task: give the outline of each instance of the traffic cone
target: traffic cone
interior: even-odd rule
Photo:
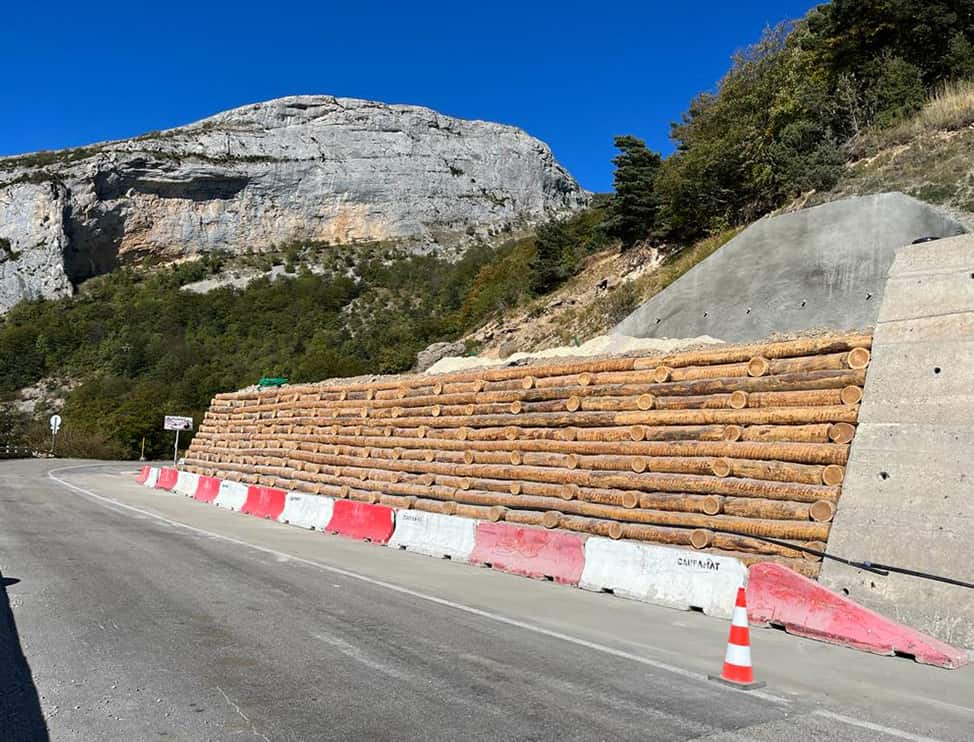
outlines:
[[[765,682],[755,682],[751,660],[745,587],[739,587],[737,594],[735,608],[732,617],[729,639],[721,675],[708,675],[709,679],[718,681],[739,689],[748,690],[764,687]]]

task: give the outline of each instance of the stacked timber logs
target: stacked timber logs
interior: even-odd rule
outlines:
[[[844,335],[740,346],[723,346],[654,357],[616,357],[552,364],[314,384],[220,394],[214,400],[187,454],[187,468],[199,474],[405,508],[675,545],[730,554],[750,563],[774,559],[813,577],[818,574],[818,558],[793,547],[823,550],[839,500],[849,446],[854,434],[871,347],[870,335]]]

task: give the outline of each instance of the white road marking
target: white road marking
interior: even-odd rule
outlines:
[[[846,716],[825,710],[816,710],[812,712],[814,715],[849,725],[858,727],[881,733],[901,739],[909,740],[912,742],[940,742],[939,740],[929,737],[917,735],[895,728],[877,724],[870,722]]]
[[[90,491],[56,476],[60,472],[89,468],[96,465],[88,464],[54,469],[48,472],[48,477],[67,488],[102,503],[107,503],[111,509],[122,508],[182,529],[299,563],[441,606],[541,635],[556,639],[608,655],[628,660],[705,684],[715,692],[744,693],[715,683],[705,675],[635,654],[549,629],[541,626],[462,604],[373,578],[346,569],[291,555],[231,537],[191,526]],[[767,692],[755,690],[745,692],[750,696],[781,705],[790,705],[791,701]]]

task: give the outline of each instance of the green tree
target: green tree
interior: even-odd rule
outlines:
[[[615,166],[614,179],[614,193],[610,205],[610,214],[606,224],[607,233],[621,240],[624,248],[632,246],[635,242],[647,238],[656,227],[658,206],[655,190],[655,182],[661,163],[661,155],[648,149],[643,141],[630,135],[616,137],[613,144],[621,152],[612,160]]]
[[[963,32],[957,31],[951,38],[948,46],[948,50],[945,60],[945,65],[948,75],[953,79],[974,79],[974,45]]]
[[[537,294],[544,294],[556,288],[569,274],[569,270],[572,263],[573,240],[567,224],[564,220],[554,220],[540,226],[536,232],[535,247],[535,254],[530,263],[532,291]]]

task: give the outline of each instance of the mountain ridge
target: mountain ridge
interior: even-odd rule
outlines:
[[[303,241],[326,245],[389,241],[420,251],[461,250],[468,244],[524,231],[547,219],[571,213],[586,204],[590,196],[556,160],[548,146],[515,126],[446,116],[426,107],[326,96],[290,96],[224,111],[180,127],[86,147],[0,158],[0,238],[9,248],[0,258],[0,312],[23,299],[69,295],[80,282],[121,265],[153,260],[170,261],[214,251],[237,253]]]

